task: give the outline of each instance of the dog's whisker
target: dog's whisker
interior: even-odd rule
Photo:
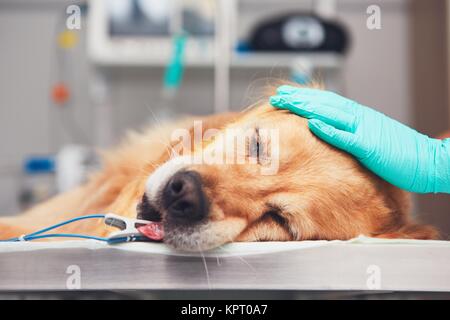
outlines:
[[[159,119],[158,119],[150,106],[151,105],[147,105],[147,108],[150,112],[155,122],[156,123],[160,125],[162,124],[162,121]]]
[[[166,152],[169,157],[171,157],[175,152],[174,148],[168,143],[161,139],[158,140],[153,142],[160,143],[166,150]]]
[[[241,256],[239,255],[233,255],[236,257],[249,267],[253,272],[256,272],[256,269],[247,261]],[[231,252],[227,250],[222,246],[217,247],[227,253],[229,253]]]
[[[209,271],[207,265],[206,259],[203,252],[199,246],[199,249],[202,259],[206,274],[206,277],[209,290],[210,289],[212,289],[212,288],[210,280]]]
[[[166,152],[170,159],[174,154],[176,154],[175,150],[170,144],[166,144],[165,146],[166,150]],[[161,143],[163,143],[162,141]]]

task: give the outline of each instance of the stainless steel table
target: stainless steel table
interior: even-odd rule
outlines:
[[[315,291],[330,292],[367,292],[450,292],[450,242],[440,241],[377,240],[363,237],[348,241],[263,242],[259,243],[239,243],[228,245],[213,251],[195,255],[172,251],[162,244],[148,243],[131,243],[113,247],[96,241],[76,241],[41,243],[0,243],[0,291],[111,290],[243,290],[277,290],[307,292]]]

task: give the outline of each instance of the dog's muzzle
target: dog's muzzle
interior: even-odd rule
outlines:
[[[170,225],[192,225],[205,219],[209,210],[209,205],[205,194],[202,187],[202,181],[200,176],[197,172],[183,170],[175,173],[161,189],[156,199],[151,202],[145,193],[137,208],[138,216],[139,219],[154,221],[162,221]]]
[[[201,221],[207,216],[208,210],[208,202],[203,191],[201,177],[197,172],[191,171],[180,171],[171,177],[163,189],[161,199],[163,209],[166,214],[166,221],[169,223],[173,223],[181,225],[192,224]]]

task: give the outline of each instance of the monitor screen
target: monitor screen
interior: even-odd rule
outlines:
[[[107,0],[109,30],[110,36],[169,36],[171,32],[171,20],[176,12],[180,14],[182,30],[192,36],[212,36],[214,33],[214,1],[208,0],[185,1],[155,0]],[[178,5],[178,7],[174,11],[174,5]]]

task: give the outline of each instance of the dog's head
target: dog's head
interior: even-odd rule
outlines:
[[[232,241],[282,241],[312,239],[348,239],[360,234],[375,235],[394,230],[406,223],[408,206],[406,194],[379,179],[361,167],[354,159],[319,140],[309,132],[306,120],[283,110],[276,110],[265,103],[244,113],[235,120],[208,137],[206,132],[202,131],[202,142],[196,144],[193,154],[174,157],[156,169],[148,178],[145,193],[138,207],[138,217],[149,220],[162,220],[165,234],[164,242],[177,249],[195,251],[210,249]]]

